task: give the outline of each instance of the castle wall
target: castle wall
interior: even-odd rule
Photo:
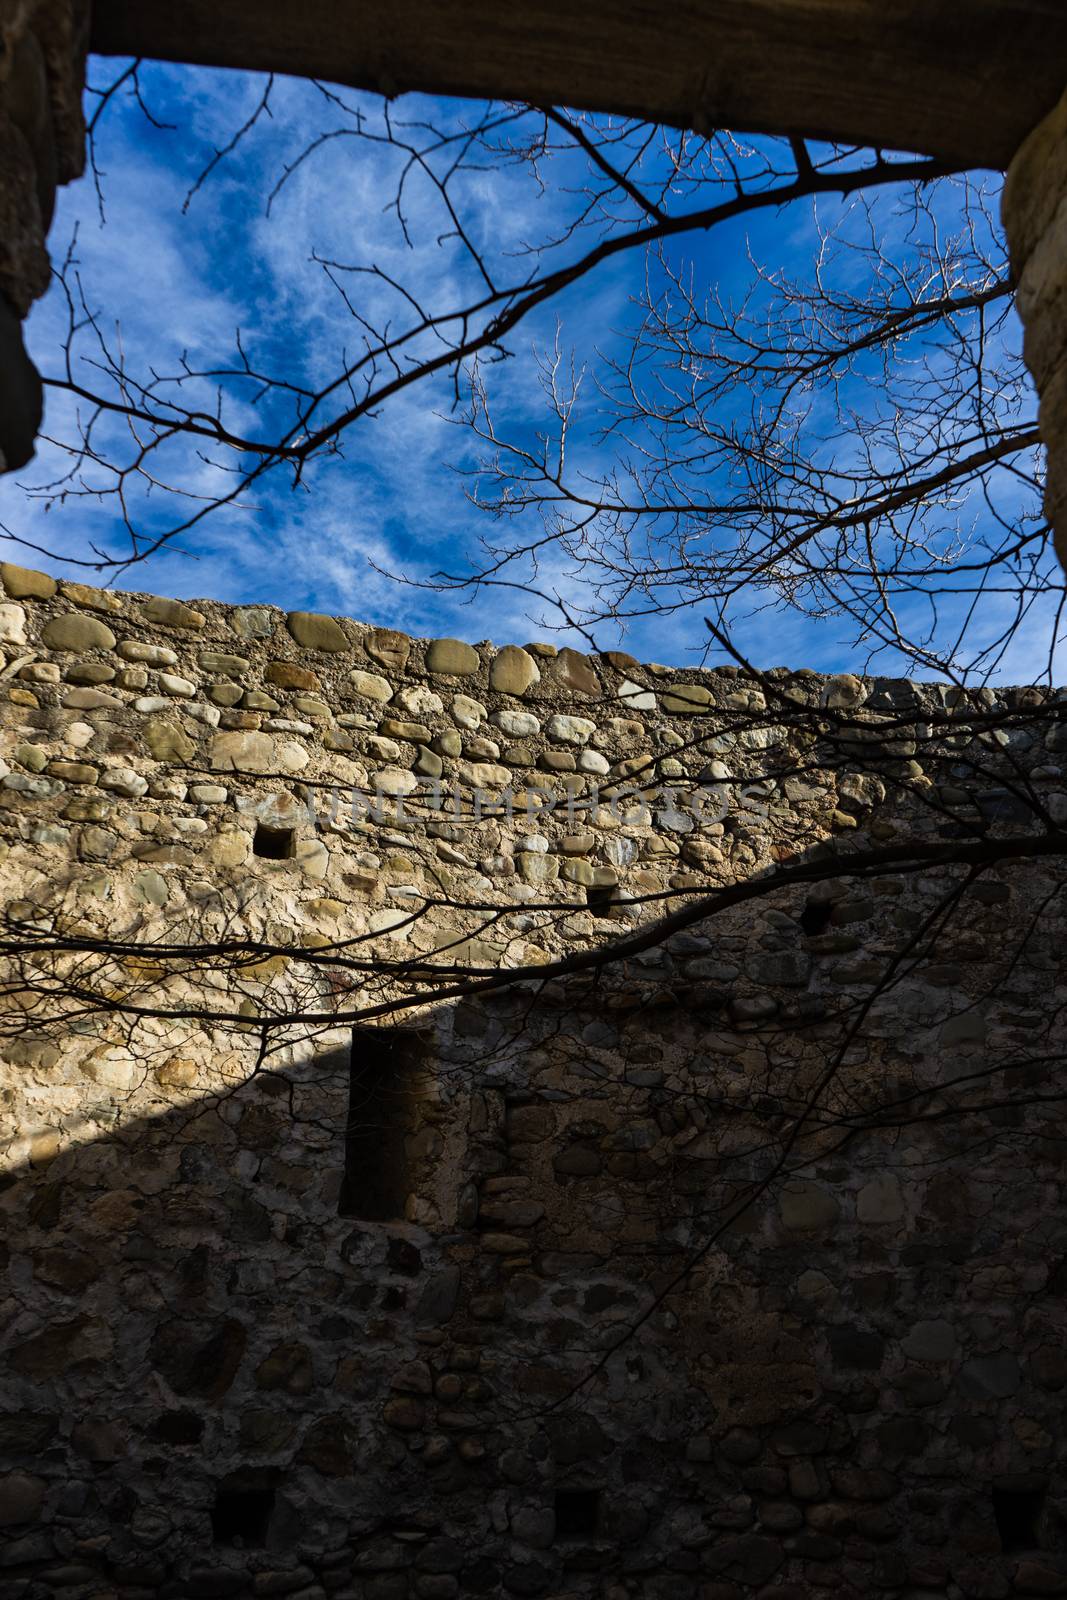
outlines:
[[[1063,722],[1029,720],[1043,696],[800,672],[687,671],[556,649],[417,640],[343,619],[97,591],[3,565],[0,901],[6,906],[0,1068],[5,1130],[5,1380],[0,1422],[0,1568],[12,1597],[330,1595],[371,1600],[487,1595],[642,1597],[975,1596],[1066,1592],[1060,1395],[1064,1385],[1062,1151],[1053,1072],[1063,1052],[1065,914],[1057,853],[975,869],[951,853],[997,829],[1067,821]],[[685,907],[708,894],[731,904],[687,925]],[[628,958],[598,967],[588,958],[623,938]],[[641,938],[663,913],[679,917],[667,940]]]

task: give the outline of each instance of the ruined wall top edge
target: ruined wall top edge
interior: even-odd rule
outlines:
[[[725,665],[710,668],[644,663],[618,649],[591,655],[544,641],[498,646],[486,640],[474,645],[452,638],[422,638],[352,619],[258,603],[234,605],[203,599],[189,601],[95,587],[0,561],[0,669],[8,680],[37,677],[33,664],[57,658],[66,665],[76,656],[148,661],[142,650],[146,636],[158,639],[161,654],[202,650],[201,668],[226,675],[250,657],[269,657],[276,689],[315,689],[311,671],[305,684],[289,681],[281,663],[306,658],[321,669],[345,671],[360,697],[384,702],[392,696],[391,678],[429,677],[449,690],[555,702],[614,700],[621,709],[689,717],[717,710],[750,674],[744,667]],[[865,705],[904,711],[953,705],[963,699],[985,709],[1040,692],[1007,688],[961,690],[950,684],[777,666],[758,675],[785,699],[849,710]]]

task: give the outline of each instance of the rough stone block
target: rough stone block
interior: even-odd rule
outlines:
[[[465,677],[475,675],[480,669],[480,658],[476,650],[468,644],[452,639],[442,638],[431,641],[427,649],[426,666],[429,672],[441,675]]]
[[[299,611],[288,613],[286,621],[290,633],[296,642],[304,648],[335,654],[351,651],[352,646],[340,624],[335,618],[325,615]]]
[[[47,574],[15,565],[11,563],[1,562],[0,567],[0,576],[7,594],[13,599],[34,598],[48,600],[55,595],[57,587],[56,580]]]

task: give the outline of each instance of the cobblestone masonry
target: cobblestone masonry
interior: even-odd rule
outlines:
[[[1067,821],[1063,724],[1036,739],[1009,719],[1032,692],[956,696],[938,686],[776,671],[760,690],[738,669],[696,673],[564,650],[424,641],[342,619],[105,592],[5,565],[0,620],[4,739],[0,777],[0,876],[11,931],[58,910],[60,927],[145,941],[246,932],[284,948],[237,971],[127,951],[115,966],[63,968],[72,1000],[57,1028],[54,995],[32,991],[33,957],[8,978],[0,1052],[5,1127],[5,1361],[0,1420],[0,1568],[5,1596],[276,1596],[441,1600],[470,1595],[724,1600],[835,1594],[903,1597],[1067,1594],[1062,1411],[1067,1228],[1056,1126],[1014,1106],[848,1138],[814,1130],[789,1181],[760,1186],[767,1120],[788,1117],[826,1070],[833,1009],[869,987],[953,873],[848,879],[848,851],[945,830],[945,813],[921,805],[1011,810],[998,762],[1021,766],[1054,821]],[[871,1002],[836,1071],[842,1107],[896,1083],[902,1096],[1016,1052],[1029,1085],[1062,1050],[1064,912],[1052,859],[975,882],[948,932],[923,934],[905,980]],[[353,1041],[330,1022],[296,1035],[258,1072],[255,1018],[323,1005],[299,951],[362,938],[378,957],[492,972],[587,950],[696,888],[749,882],[769,865],[841,858],[843,878],[808,902],[802,889],[677,934],[610,973],[422,1007],[405,1041],[404,1091],[373,1110],[407,1191],[371,1221],[343,1187]],[[126,1000],[206,996],[231,1022],[108,1014],[107,983]],[[823,763],[817,737],[790,726],[789,704],[846,713],[852,761]],[[407,815],[351,813],[350,791],[404,798]],[[471,817],[474,795],[514,793],[514,815]],[[455,813],[419,808],[435,779],[463,798]],[[1040,905],[1042,916],[1003,974],[995,961]],[[958,775],[976,747],[987,775],[979,785]],[[687,1265],[685,1292],[659,1298]]]

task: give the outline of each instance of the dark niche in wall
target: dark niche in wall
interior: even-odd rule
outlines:
[[[599,1516],[601,1492],[599,1488],[564,1488],[555,1490],[555,1507],[556,1539],[562,1541],[584,1539],[592,1539],[596,1537]]]
[[[810,937],[818,936],[829,927],[833,911],[833,903],[828,900],[809,898],[799,916],[798,921],[804,933]]]
[[[369,1221],[402,1221],[412,1181],[407,1141],[415,1129],[419,1079],[426,1062],[428,1034],[397,1028],[358,1028],[353,1031],[350,1064],[348,1112],[345,1133],[345,1166],[338,1207],[339,1215]]]
[[[215,1544],[241,1547],[262,1547],[266,1542],[275,1505],[275,1473],[249,1469],[231,1475],[218,1483],[211,1515],[213,1537]]]
[[[197,1443],[202,1435],[204,1426],[203,1419],[193,1412],[178,1410],[168,1410],[160,1413],[152,1425],[150,1436],[156,1441],[168,1444],[183,1446]]]
[[[1040,1525],[1047,1488],[1047,1481],[1039,1476],[1020,1475],[1015,1477],[1002,1479],[993,1484],[991,1492],[995,1520],[1003,1551],[1008,1554],[1041,1548]]]
[[[253,854],[264,859],[277,860],[288,860],[294,858],[296,851],[295,829],[283,827],[273,827],[260,822],[256,828],[253,840]]]

